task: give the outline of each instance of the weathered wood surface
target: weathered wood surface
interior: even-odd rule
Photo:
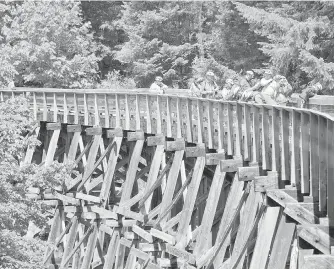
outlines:
[[[80,174],[62,190],[34,190],[29,196],[56,205],[56,213],[49,238],[52,247],[47,250],[45,260],[47,264],[56,264],[62,268],[161,268],[199,268],[212,266],[216,268],[287,268],[300,268],[302,262],[318,260],[306,254],[304,244],[321,253],[320,260],[326,264],[333,244],[331,227],[328,231],[317,225],[320,221],[319,216],[329,217],[329,223],[333,226],[333,206],[329,204],[333,199],[333,118],[321,113],[287,107],[277,107],[172,96],[131,93],[96,92],[88,90],[80,92],[29,89],[34,118],[42,121],[36,132],[44,143],[39,147],[29,149],[23,163],[34,162],[41,165],[48,165],[55,160],[68,163],[75,162],[74,169]],[[306,196],[310,196],[316,206],[311,208],[299,204],[297,200],[284,192],[276,189],[288,185]],[[3,101],[9,96],[7,91],[0,91]],[[65,220],[72,224],[65,228]]]

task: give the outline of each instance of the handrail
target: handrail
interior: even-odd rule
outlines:
[[[177,94],[180,97],[187,97],[193,100],[199,99],[200,100],[209,100],[213,102],[220,102],[225,103],[230,102],[251,105],[259,107],[265,106],[271,107],[275,107],[279,109],[284,109],[288,111],[294,110],[314,113],[325,117],[334,121],[334,117],[326,113],[323,113],[319,111],[301,108],[290,107],[286,106],[272,105],[252,104],[248,102],[234,101],[223,101],[190,96],[189,93],[190,89],[168,89],[166,94],[158,94],[153,92],[148,88],[119,89],[115,90],[105,89],[70,89],[48,88],[37,88],[21,87],[17,87],[12,89],[0,89],[0,101],[3,100],[3,93],[54,93],[64,93],[71,94],[69,93],[78,94],[109,94],[107,95],[116,94],[134,94],[156,96],[163,96],[176,97]]]
[[[333,203],[334,159],[334,118],[327,114],[312,110],[291,107],[263,105],[231,101],[222,101],[184,96],[166,95],[159,95],[148,92],[126,92],[126,90],[115,92],[104,90],[91,90],[16,88],[14,90],[0,89],[0,101],[4,101],[9,97],[24,93],[29,98],[35,119],[45,121],[55,121],[72,124],[79,124],[99,126],[109,128],[121,127],[125,130],[135,131],[140,129],[147,133],[154,134],[161,134],[173,138],[182,138],[189,143],[204,143],[210,149],[224,149],[228,156],[242,159],[250,164],[260,164],[263,170],[277,172],[281,182],[290,181],[292,185],[297,186],[303,194],[309,194],[319,203],[320,211],[326,212],[333,217],[332,206],[326,206]]]

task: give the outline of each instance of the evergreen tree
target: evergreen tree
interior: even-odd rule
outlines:
[[[107,53],[107,48],[96,42],[90,29],[91,27],[89,22],[84,23],[83,21],[80,4],[75,2],[30,2],[17,3],[8,10],[9,14],[4,17],[4,25],[1,30],[3,44],[0,44],[0,55],[13,65],[6,71],[0,70],[2,76],[4,77],[3,82],[13,79],[15,74],[15,81],[18,86],[30,86],[76,88],[80,88],[91,87],[97,81],[98,65],[98,61]]]
[[[332,52],[334,44],[333,41],[334,36],[333,23],[333,4],[329,2],[304,2],[294,3],[274,2],[268,3],[260,2],[252,3],[236,3],[236,7],[251,26],[251,30],[260,35],[266,37],[268,41],[259,43],[263,52],[270,56],[270,63],[278,73],[286,76],[296,91],[301,90],[306,84],[320,82],[325,90],[325,93],[333,92],[334,84],[333,76],[334,68]],[[306,8],[312,12],[306,12]]]
[[[39,144],[36,137],[26,135],[32,131],[35,125],[33,120],[28,101],[24,98],[21,97],[17,98],[12,98],[4,102],[0,102],[0,269],[36,269],[43,268],[42,261],[46,243],[38,238],[26,238],[27,229],[30,221],[41,228],[46,225],[49,208],[29,199],[25,195],[29,187],[47,188],[55,188],[60,186],[66,180],[72,180],[70,176],[71,164],[67,165],[56,162],[47,167],[34,164],[21,165],[21,162],[27,147]]]

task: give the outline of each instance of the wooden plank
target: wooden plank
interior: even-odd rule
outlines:
[[[146,106],[146,133],[152,133],[152,127],[151,114],[152,110],[150,100],[150,96],[148,95],[145,96]]]
[[[278,156],[280,155],[279,140],[279,134],[280,127],[279,125],[280,121],[279,117],[279,113],[278,109],[273,107],[272,110],[272,122],[271,127],[272,139],[271,144],[272,142],[272,171],[281,172],[280,161],[279,157]]]
[[[135,233],[147,241],[147,242],[152,243],[153,243],[153,238],[151,234],[143,229],[136,225],[133,225],[132,228],[133,232]]]
[[[57,147],[57,145],[61,130],[54,130],[50,142],[46,157],[45,162],[45,166],[46,166],[50,165],[53,161],[55,152]]]
[[[298,257],[298,261],[299,269],[304,269],[306,267],[305,264],[304,257],[307,255],[311,255],[315,252],[314,251],[313,249],[299,249]]]
[[[141,129],[141,125],[140,108],[140,96],[138,95],[136,95],[135,100],[135,122],[136,130],[140,130]]]
[[[253,227],[249,224],[253,223],[256,216],[256,213],[262,200],[261,194],[253,191],[253,188],[251,188],[248,197],[244,206],[243,210],[240,215],[240,225],[238,229],[234,246],[232,253],[231,259],[229,265],[236,265],[236,268],[242,268],[244,260],[245,259],[241,259],[241,255],[247,250],[242,247],[247,243]],[[219,262],[221,261],[216,261]]]
[[[304,266],[305,266],[304,269],[313,269],[317,268],[322,269],[329,269],[334,268],[334,259],[333,255],[306,255],[304,258],[305,261]]]
[[[244,128],[243,150],[243,158],[245,161],[249,161],[251,160],[250,151],[251,142],[250,125],[250,106],[247,104],[243,104],[243,112],[244,116],[243,120]]]
[[[186,129],[187,127],[186,136],[186,140],[189,142],[193,141],[192,136],[193,138],[193,133],[192,135],[193,130],[192,125],[193,127],[192,120],[192,101],[186,98],[184,98],[186,105]]]
[[[208,148],[210,149],[214,148],[214,140],[213,131],[214,133],[213,126],[213,108],[212,101],[208,100],[206,103],[207,109],[207,115],[208,123],[207,127],[208,137]]]
[[[300,117],[299,113],[294,110],[292,110],[291,114],[292,124],[291,145],[291,184],[293,187],[297,187],[297,189],[301,189],[301,185],[299,175],[299,168],[300,170],[299,163],[299,140],[300,134],[299,136]]]
[[[157,227],[160,223],[160,222],[171,210],[177,203],[181,197],[183,195],[186,188],[190,182],[191,181],[191,177],[193,170],[189,173],[189,175],[183,180],[182,178],[182,187],[180,188],[175,196],[168,206],[166,207],[165,211],[161,213],[157,219],[155,220],[154,227]],[[181,169],[182,171],[184,167],[183,162]],[[187,193],[186,191],[185,196]],[[183,179],[183,176],[182,177]]]
[[[231,104],[229,102],[227,105],[227,121],[228,119],[227,125],[228,129],[226,130],[228,131],[227,134],[227,154],[230,156],[232,156],[234,152],[234,147],[233,143],[234,139],[233,128],[233,115],[232,113],[233,109]]]
[[[114,268],[117,269],[124,269],[124,262],[125,252],[126,248],[125,245],[121,244],[121,239],[123,238],[121,238],[118,245],[116,259]]]
[[[293,203],[286,203],[286,206],[284,212],[285,213],[298,222],[302,224],[313,224],[317,222],[318,220],[318,218],[313,214],[315,213],[311,212],[303,207],[298,203],[297,204],[296,201]]]
[[[240,181],[250,181],[254,180],[256,176],[259,176],[259,167],[255,166],[251,167],[238,167],[238,177]]]
[[[197,102],[197,118],[198,116],[197,125],[197,143],[201,143],[205,142],[203,138],[203,105],[202,101],[198,99]]]
[[[320,116],[319,117],[319,131],[318,135],[319,145],[319,195],[319,208],[320,212],[326,212],[327,210],[327,156],[327,121],[324,117]]]
[[[139,203],[139,208],[143,207],[143,206],[145,202],[150,196],[157,187],[161,185],[164,178],[165,174],[170,169],[173,158],[170,159],[170,160],[165,166],[155,181],[149,189],[144,191],[143,197]]]
[[[120,205],[127,200],[131,198],[131,195],[138,167],[143,147],[144,141],[145,140],[137,140],[133,151],[129,165],[127,172],[126,179],[123,186],[121,199],[120,201]]]
[[[215,172],[212,182],[207,201],[199,232],[197,237],[196,244],[192,253],[196,256],[203,252],[207,249],[203,249],[206,247],[206,242],[209,236],[211,236],[210,232],[211,230],[214,219],[222,188],[226,173],[220,171],[220,167],[217,165]]]
[[[217,125],[218,131],[218,149],[223,149],[224,147],[224,119],[223,112],[224,108],[222,103],[220,101],[218,104],[217,102],[218,108],[218,112],[217,116],[218,116],[217,120],[218,126]]]
[[[104,263],[103,269],[108,269],[113,267],[115,260],[117,248],[118,244],[119,244],[120,234],[115,228],[114,230],[108,248],[106,256],[105,265]]]
[[[261,131],[262,137],[262,166],[263,170],[271,170],[271,164],[269,158],[269,152],[271,152],[269,145],[269,116],[267,108],[263,106],[261,109],[262,115],[262,133]]]
[[[282,182],[288,181],[290,178],[290,162],[289,141],[289,127],[290,123],[289,118],[289,112],[284,109],[280,109],[281,125],[281,139],[280,143],[281,147],[281,178]]]
[[[105,128],[109,128],[110,126],[110,118],[109,107],[108,100],[109,96],[106,94],[104,94],[104,107],[105,107],[104,111],[105,121],[104,126]]]
[[[255,105],[252,110],[252,119],[253,125],[252,129],[253,131],[252,150],[252,163],[250,164],[257,164],[260,160],[260,153],[259,149],[260,145],[259,124],[259,110]]]
[[[115,127],[118,128],[122,127],[121,123],[120,106],[120,99],[119,101],[120,97],[119,94],[115,94]]]
[[[67,97],[65,92],[63,95],[63,110],[64,108],[63,117],[63,123],[68,123],[68,112]]]
[[[23,164],[30,164],[32,161],[33,156],[36,148],[36,146],[29,146],[27,149],[26,154],[24,158]],[[32,135],[36,137],[36,139],[39,135],[40,131],[40,127],[38,127],[33,131]]]
[[[297,226],[293,223],[286,223],[286,220],[284,215],[282,215],[280,221],[275,238],[271,251],[267,268],[276,269],[281,269],[285,268],[288,258],[290,250],[290,247],[294,238],[293,238],[295,231],[295,226]]]
[[[225,246],[227,246],[226,242],[222,242],[225,240],[224,237],[227,232],[230,228],[229,225],[233,220],[236,213],[239,209],[238,205],[243,193],[244,182],[239,181],[236,174],[233,180],[231,187],[225,206],[223,214],[221,220],[223,219],[226,221],[221,221],[215,242],[215,246],[218,250],[219,246],[225,253]],[[208,263],[209,259],[214,259],[215,252],[215,248],[211,250],[197,258],[197,265],[202,266]],[[221,264],[222,260],[218,262]],[[226,245],[220,245],[224,243]]]
[[[242,158],[242,107],[240,104],[236,103],[236,151],[234,155],[235,158]]]
[[[76,193],[76,197],[77,199],[81,199],[83,200],[92,202],[97,203],[99,204],[100,202],[100,198],[96,196],[89,195],[82,193],[78,192]]]
[[[130,109],[131,103],[130,105],[129,95],[127,94],[125,94],[125,130],[131,130],[130,125]]]
[[[127,208],[123,207],[119,207],[116,212],[119,214],[123,215],[124,217],[131,218],[135,220],[137,220],[143,223],[144,221],[144,215],[140,213],[134,212]]]
[[[73,135],[70,146],[68,153],[68,162],[72,162],[75,161],[76,155],[78,148],[79,141],[81,136],[81,133],[79,132],[75,132]]]
[[[172,134],[172,120],[171,115],[172,117],[171,110],[171,101],[169,96],[167,96],[166,99],[166,136],[170,138],[173,137]]]
[[[58,111],[57,102],[57,97],[55,92],[53,95],[53,121],[56,122],[57,122]]]
[[[310,141],[309,136],[309,127],[310,129],[309,120],[309,114],[302,112],[301,115],[301,129],[300,136],[301,134],[300,141],[301,144],[300,149],[301,171],[301,193],[303,194],[307,194],[310,192],[309,173],[309,165],[310,167],[309,158],[309,146],[310,148],[309,141]]]
[[[168,253],[172,255],[183,259],[187,262],[191,264],[195,264],[195,256],[192,254],[186,251],[173,246],[169,244],[164,244],[165,250]]]
[[[177,96],[176,102],[177,118],[177,138],[181,138],[182,136],[182,116],[181,99],[178,97]]]
[[[50,246],[54,245],[56,241],[56,239],[60,233],[61,225],[61,219],[60,217],[61,211],[60,207],[57,207],[53,218],[52,223],[50,230],[50,232],[48,238],[48,243],[49,245],[46,250],[44,258],[45,263],[50,263],[52,259],[52,255],[50,258],[46,259],[48,254],[51,250],[51,248]]]
[[[206,159],[206,165],[218,165],[222,162],[221,161],[226,159],[225,154],[225,152],[222,148],[220,151],[219,149],[217,153],[208,153],[205,155]]]
[[[331,254],[331,246],[334,245],[334,240],[325,232],[321,229],[316,226],[308,225],[299,225],[298,224],[297,229],[298,236],[306,241],[321,252],[321,253],[326,254]]]
[[[89,114],[88,105],[87,98],[87,94],[84,94],[84,125],[89,125]]]
[[[156,148],[151,166],[150,165],[150,169],[147,181],[144,192],[147,192],[153,185],[155,180],[158,176],[160,165],[161,164],[164,151],[164,145],[158,145]],[[152,196],[152,194],[150,194],[150,195],[146,201],[145,203],[145,207],[144,208],[146,213],[149,212],[151,204]]]
[[[151,228],[150,233],[151,235],[164,241],[172,245],[175,245],[176,241],[174,237],[166,233],[153,228]]]
[[[277,176],[273,176],[270,175],[266,176],[256,176],[254,179],[254,188],[255,192],[265,192],[268,190],[274,189],[278,189],[279,188],[278,184],[278,180]]]
[[[43,115],[42,120],[44,121],[48,121],[47,117],[48,115],[47,101],[46,94],[47,93],[43,92]]]
[[[90,267],[91,261],[92,261],[95,248],[97,242],[98,234],[98,229],[97,224],[95,221],[94,226],[92,233],[89,236],[87,244],[85,253],[81,267],[81,269],[89,269]]]
[[[187,233],[192,215],[194,206],[197,196],[198,191],[202,177],[205,166],[205,157],[197,157],[192,177],[192,181],[188,187],[187,194],[183,208],[180,222],[178,228],[178,236],[177,234],[178,245],[182,246],[182,248],[185,248],[187,244]]]
[[[156,120],[156,126],[157,132],[155,133],[159,134],[163,134],[162,123],[162,114],[160,113],[164,112],[162,110],[162,103],[161,98],[158,94],[157,96],[157,103]]]
[[[178,214],[165,223],[162,227],[162,231],[166,232],[167,231],[171,229],[177,224],[180,222],[181,214],[181,212],[178,213]]]
[[[264,268],[265,269],[269,254],[271,245],[275,232],[275,230],[280,210],[280,207],[267,207],[267,208],[262,221],[260,225],[260,229],[261,233],[259,233],[256,242],[250,266],[250,269],[260,269]]]
[[[181,151],[176,151],[174,156],[172,165],[168,176],[167,183],[162,199],[161,206],[160,214],[164,212],[172,200],[176,184],[180,169],[184,153],[184,150],[179,150]],[[162,220],[164,224],[164,222],[166,221]]]
[[[220,161],[220,167],[222,172],[235,172],[239,171],[239,168],[242,167],[243,167],[243,163],[242,159],[228,159]]]
[[[69,234],[67,243],[64,248],[64,254],[63,252],[61,263],[60,263],[62,268],[67,269],[68,267],[69,266],[64,264],[66,257],[68,257],[70,253],[74,246],[76,238],[78,226],[78,218],[79,217],[75,216],[71,219],[72,225],[69,231]]]
[[[195,157],[206,156],[206,148],[205,144],[197,144],[196,146],[192,147],[187,147],[185,148],[185,152],[186,158]]]
[[[76,92],[75,94],[74,92],[73,97],[74,105],[73,103],[74,109],[74,122],[72,123],[76,124],[79,124],[79,113],[78,100]]]
[[[310,194],[313,198],[313,201],[319,201],[319,153],[318,155],[319,147],[318,133],[319,129],[319,117],[311,112],[310,121],[310,174]]]
[[[289,269],[297,269],[298,267],[298,247],[297,238],[295,238],[292,245],[291,250],[290,261],[290,265]]]
[[[72,250],[71,252],[66,258],[64,262],[64,266],[66,266],[70,260],[81,246],[82,246],[83,242],[88,238],[94,229],[94,227],[93,225],[89,227],[85,233],[81,238],[79,241]],[[80,229],[79,231],[79,236],[80,234]]]
[[[108,202],[108,197],[111,192],[112,198],[114,195],[115,190],[114,188],[113,179],[116,165],[121,146],[122,141],[123,137],[115,137],[112,142],[116,145],[110,154],[107,166],[107,170],[102,185],[100,193],[100,199],[102,203],[103,207],[105,207]]]
[[[334,227],[334,121],[330,120],[327,120],[327,140],[328,138],[327,145],[328,154],[327,159],[327,209],[330,227]]]

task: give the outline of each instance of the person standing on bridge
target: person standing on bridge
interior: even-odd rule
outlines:
[[[155,93],[164,94],[166,90],[167,88],[168,90],[168,86],[163,83],[163,78],[161,76],[157,76],[155,79],[155,82],[151,85],[150,90],[150,91]]]

